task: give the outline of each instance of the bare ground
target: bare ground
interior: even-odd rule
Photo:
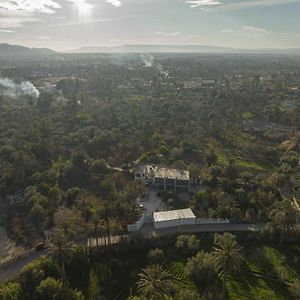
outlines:
[[[15,244],[7,235],[5,228],[0,226],[0,264],[17,256],[21,255],[25,250],[23,247],[20,247]]]

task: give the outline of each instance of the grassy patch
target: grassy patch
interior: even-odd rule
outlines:
[[[229,154],[219,152],[218,154],[217,152],[217,163],[221,165],[226,166],[229,164],[229,160],[232,159],[234,159],[236,164],[238,167],[251,169],[259,171],[265,171],[274,169],[272,165],[265,163],[258,162],[254,161],[250,161],[242,158],[240,157],[236,157],[228,155]]]
[[[242,113],[242,115],[243,119],[248,120],[254,117],[254,114],[250,112],[246,112]]]
[[[300,274],[299,269],[293,267],[286,261],[286,253],[282,253],[277,249],[271,245],[262,245],[258,244],[249,247],[245,247],[245,262],[241,272],[236,275],[231,276],[228,281],[227,288],[229,299],[233,300],[254,299],[267,300],[272,299],[273,300],[295,299],[288,289],[288,285],[284,282],[296,279],[300,280]],[[292,250],[287,247],[290,256],[292,251]],[[293,255],[298,255],[294,251]]]
[[[270,168],[270,166],[266,166],[266,164],[258,163],[260,162],[249,161],[241,159],[236,159],[236,162],[237,166],[247,168],[251,168],[257,170],[262,170],[262,171],[266,170]]]

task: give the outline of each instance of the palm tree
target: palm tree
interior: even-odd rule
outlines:
[[[113,214],[113,208],[107,203],[109,202],[105,202],[104,205],[103,209],[99,211],[99,214],[100,218],[104,220],[105,228],[106,232],[106,236],[108,240],[108,244],[110,247],[111,243],[111,218]],[[105,239],[106,241],[106,238]]]
[[[93,236],[96,240],[96,245],[98,248],[99,244],[99,226],[101,222],[101,219],[99,215],[95,213],[95,214],[92,215],[91,220],[90,220],[93,227]]]
[[[276,203],[271,211],[269,216],[271,221],[270,220],[271,230],[279,231],[280,235],[279,245],[281,245],[284,241],[288,232],[292,231],[295,227],[299,220],[299,212],[295,206],[290,200],[286,199],[284,200]]]
[[[61,268],[61,274],[63,282],[65,283],[66,281],[65,263],[67,262],[70,257],[72,250],[73,244],[69,239],[62,231],[57,231],[59,232],[56,232],[50,237],[48,247],[48,252],[47,254],[55,261],[56,261]]]
[[[173,279],[169,272],[165,270],[159,265],[154,265],[146,268],[141,270],[143,271],[138,275],[139,279],[137,284],[138,288],[138,291],[144,299],[154,300],[158,300],[167,299],[170,295],[173,288]]]
[[[222,234],[224,235],[215,234],[214,243],[214,251],[213,249],[214,262],[219,272],[219,274],[223,274],[223,282],[222,295],[225,296],[226,284],[227,276],[229,272],[236,271],[240,268],[240,265],[242,261],[242,257],[241,253],[242,249],[237,243],[235,239],[235,236],[229,233]]]

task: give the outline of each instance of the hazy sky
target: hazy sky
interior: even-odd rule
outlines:
[[[47,47],[59,50],[66,50],[86,46],[110,46],[126,44],[143,44],[202,45],[225,46],[241,48],[300,48],[300,0],[0,0],[0,42],[19,44],[34,47]]]

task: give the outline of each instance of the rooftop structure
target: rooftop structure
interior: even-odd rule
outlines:
[[[161,190],[169,190],[183,192],[188,192],[189,188],[190,180],[189,171],[170,168],[152,165],[141,165],[136,168],[134,175],[135,180],[141,181],[153,185],[156,189]]]
[[[168,211],[157,212],[153,213],[154,222],[159,222],[168,221],[176,219],[193,218],[195,218],[195,216],[191,209],[189,207],[188,209],[184,209]]]
[[[153,173],[154,177],[160,178],[179,179],[185,180],[189,180],[189,171],[169,168],[156,166],[151,166],[147,165],[145,166],[147,174],[148,173]]]
[[[154,226],[156,229],[163,228],[175,227],[185,225],[191,225],[195,224],[196,220],[196,217],[190,208],[187,209],[175,210],[169,211],[157,212],[153,213],[153,220]]]

